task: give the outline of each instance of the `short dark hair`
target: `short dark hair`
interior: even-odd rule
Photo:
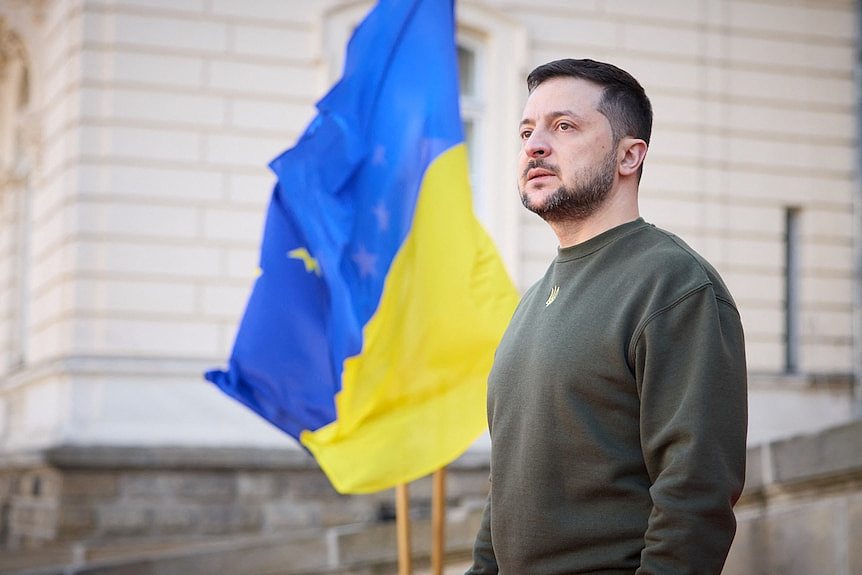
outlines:
[[[643,140],[648,144],[650,140],[653,114],[651,104],[643,88],[637,80],[625,71],[613,65],[588,59],[560,59],[537,67],[527,76],[527,86],[530,93],[538,86],[547,80],[558,77],[572,77],[590,81],[605,89],[597,108],[609,121],[615,142],[619,142],[623,137],[635,137]]]

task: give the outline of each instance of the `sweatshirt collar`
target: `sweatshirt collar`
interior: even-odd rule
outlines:
[[[555,262],[561,262],[569,261],[584,257],[593,253],[621,238],[640,229],[649,225],[640,217],[635,220],[620,225],[610,229],[590,239],[575,245],[564,248],[558,248],[558,252]]]

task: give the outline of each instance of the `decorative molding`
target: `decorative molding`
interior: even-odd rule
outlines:
[[[26,16],[30,18],[34,24],[40,24],[45,21],[49,0],[3,0],[12,10],[20,12],[29,12]]]
[[[19,142],[20,154],[19,160],[13,168],[16,176],[23,181],[32,177],[40,169],[43,155],[44,141],[42,115],[41,111],[36,111],[32,109],[26,109],[17,117],[17,137]]]
[[[0,15],[0,81],[2,81],[7,65],[12,61],[17,59],[25,63],[28,61],[26,48],[19,35],[14,32],[9,26],[4,18]]]
[[[16,371],[0,375],[0,391],[7,391],[55,376],[103,375],[116,376],[129,375],[174,378],[194,375],[198,377],[209,367],[223,363],[224,358],[191,358],[98,356],[65,356],[28,365]]]

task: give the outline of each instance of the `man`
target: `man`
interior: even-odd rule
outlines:
[[[644,90],[629,74],[609,64],[568,58],[537,67],[527,78],[529,93],[520,128],[521,143],[519,188],[523,204],[548,222],[559,239],[559,253],[544,276],[523,297],[500,344],[489,380],[488,415],[492,444],[490,493],[468,574],[547,575],[583,573],[644,574],[720,574],[735,531],[733,507],[743,486],[746,432],[746,374],[742,327],[733,299],[715,269],[678,238],[639,219],[637,196],[639,181],[651,133],[652,109]]]

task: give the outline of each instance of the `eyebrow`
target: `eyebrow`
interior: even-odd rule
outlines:
[[[571,110],[562,110],[558,111],[551,112],[545,115],[545,118],[552,121],[560,117],[567,116],[574,118],[578,121],[582,121],[583,117]],[[523,118],[518,126],[523,126],[527,124],[532,124],[534,120],[527,118]]]

